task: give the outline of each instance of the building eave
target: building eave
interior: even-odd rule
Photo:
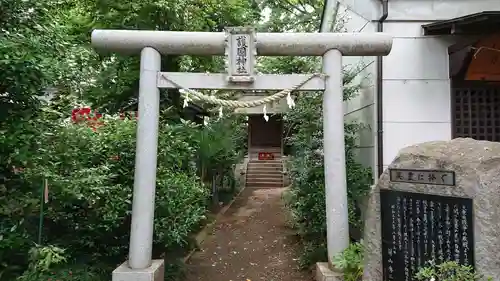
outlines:
[[[477,13],[455,18],[446,20],[438,21],[430,24],[422,25],[424,35],[469,35],[486,34],[500,31],[500,11],[485,11],[483,12]]]

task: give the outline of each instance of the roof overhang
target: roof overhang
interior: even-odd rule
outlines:
[[[487,34],[500,31],[500,11],[485,11],[478,13],[472,14],[452,19],[439,21],[430,24],[422,25],[424,31],[424,35],[470,35]]]

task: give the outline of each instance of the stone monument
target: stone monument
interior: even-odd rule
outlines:
[[[366,248],[363,280],[375,281],[388,280],[414,280],[414,274],[430,260],[440,263],[444,261],[453,261],[474,266],[477,271],[496,280],[500,279],[500,143],[474,140],[469,138],[424,143],[402,149],[371,191],[367,205],[365,216],[364,241]]]

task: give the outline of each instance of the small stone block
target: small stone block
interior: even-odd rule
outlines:
[[[113,271],[112,276],[112,281],[164,281],[164,260],[153,260],[151,266],[145,269],[132,269],[128,267],[128,262],[123,263],[117,268]]]
[[[326,262],[318,262],[320,263],[316,263],[316,281],[336,281],[343,280],[343,274],[338,272],[332,271],[329,267],[328,263]]]

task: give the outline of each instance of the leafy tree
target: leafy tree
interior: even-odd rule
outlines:
[[[222,31],[225,26],[249,25],[258,20],[260,12],[256,4],[251,1],[212,0],[158,1],[147,0],[132,3],[128,1],[87,1],[79,4],[82,8],[85,20],[92,24],[82,25],[87,27],[86,33],[95,28],[136,29],[159,30],[208,31]],[[96,79],[95,85],[88,93],[89,99],[95,105],[111,111],[115,111],[125,107],[134,109],[137,101],[138,78],[139,68],[138,57],[129,57],[113,56],[109,64]],[[173,56],[162,56],[162,70],[167,71],[222,71],[223,62],[220,58],[191,56],[187,57]],[[169,90],[167,97],[162,100],[167,104],[173,104],[180,109],[179,94],[177,90]],[[97,60],[97,65],[102,61]]]
[[[1,0],[0,21],[0,195],[0,280],[12,280],[28,266],[28,250],[35,244],[37,231],[40,187],[44,176],[50,179],[51,204],[46,214],[44,241],[66,247],[71,261],[84,258],[90,262],[98,258],[108,259],[112,265],[122,261],[127,243],[130,190],[132,182],[135,124],[123,121],[108,121],[102,132],[96,133],[83,126],[68,124],[67,118],[72,107],[80,103],[89,104],[111,113],[124,109],[135,109],[138,80],[138,57],[100,56],[90,48],[90,31],[94,28],[116,28],[215,31],[226,25],[243,25],[254,21],[260,16],[257,6],[249,2],[221,1],[147,1],[137,2],[53,0],[29,1]],[[169,118],[161,121],[163,135],[159,145],[164,147],[158,174],[159,197],[163,203],[157,206],[160,215],[155,222],[159,230],[155,242],[158,250],[185,244],[189,233],[194,230],[203,218],[207,193],[196,176],[193,159],[200,149],[199,135],[201,128],[187,122],[168,127]],[[189,70],[213,70],[221,67],[221,58],[164,57],[163,69],[168,71]],[[233,151],[218,150],[217,161],[227,166],[238,160],[235,143],[226,141],[224,145]],[[225,130],[226,137],[233,130],[240,131],[236,123],[221,121],[213,130]],[[105,158],[111,154],[124,153],[120,161]],[[175,93],[169,93],[175,99],[165,100],[164,105],[176,104]],[[181,154],[176,156],[170,154],[168,148]]]
[[[269,32],[283,32],[287,31],[302,32],[314,32],[318,31],[321,20],[321,16],[323,8],[323,1],[313,0],[315,1],[291,0],[274,1],[266,0],[260,0],[260,6],[263,7],[263,10],[269,13],[267,19],[261,23],[260,29]]]
[[[64,89],[71,89],[72,78],[77,71],[69,67],[66,60],[69,56],[68,50],[72,47],[63,28],[53,15],[59,6],[58,2],[49,0],[35,1],[2,0],[0,14],[0,142],[0,277],[9,280],[11,272],[21,269],[26,262],[26,251],[21,251],[34,242],[29,239],[35,231],[30,214],[36,209],[37,195],[33,196],[33,188],[22,179],[20,171],[29,164],[32,155],[37,152],[38,137],[43,131],[44,121],[39,119],[44,101],[41,99],[52,86]]]

